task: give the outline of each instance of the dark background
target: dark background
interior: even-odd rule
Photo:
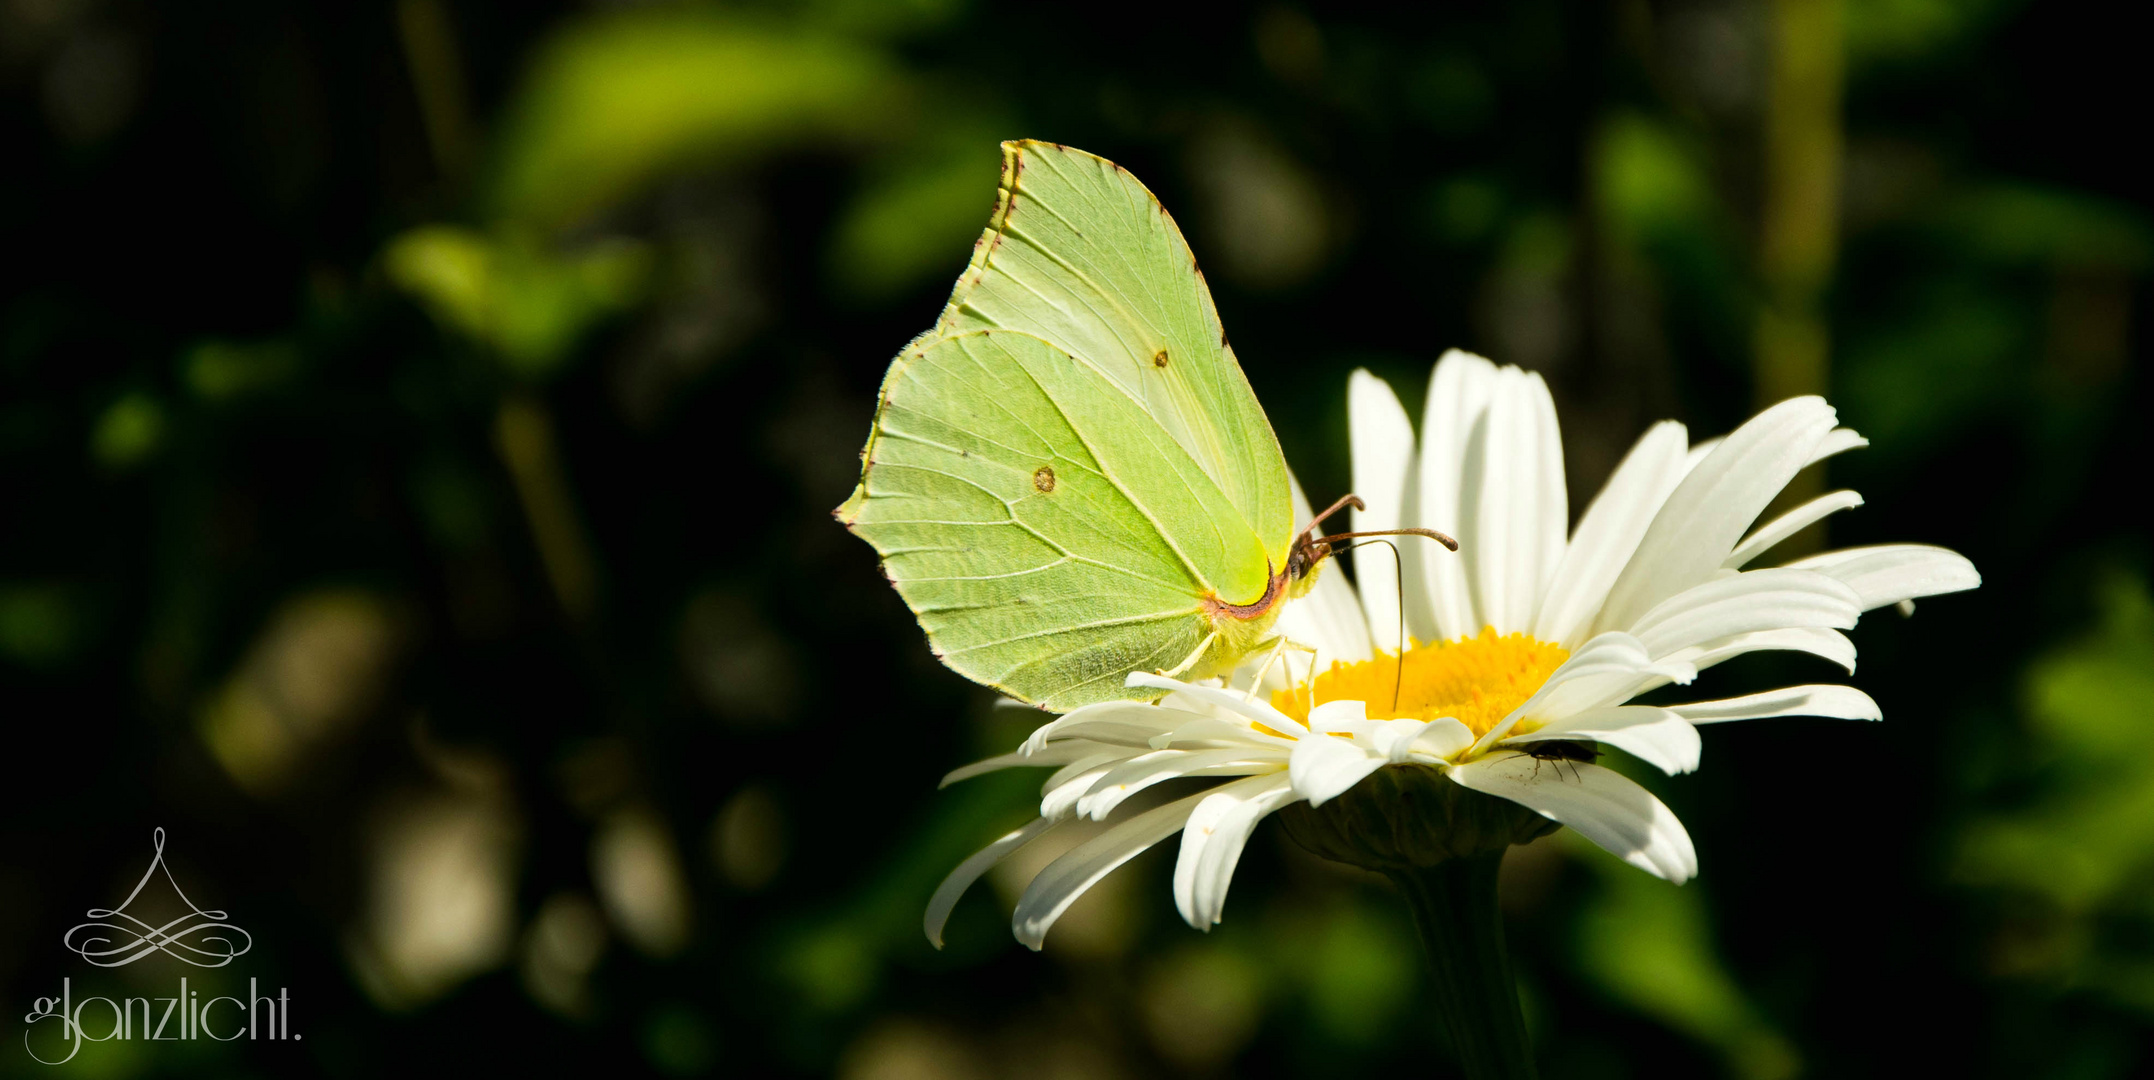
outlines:
[[[1011,877],[976,886],[936,954],[917,921],[934,882],[963,855],[1025,816],[1037,776],[1006,774],[935,792],[942,771],[1015,744],[1028,725],[937,665],[865,547],[835,525],[886,360],[932,318],[991,207],[999,138],[1046,137],[1112,157],[1151,184],[1189,233],[1250,378],[1313,499],[1344,490],[1346,374],[1369,366],[1416,410],[1433,358],[1455,345],[1543,372],[1560,402],[1575,513],[1646,423],[1672,415],[1704,438],[1788,392],[1824,392],[1874,445],[1830,465],[1869,505],[1833,521],[1831,543],[1938,542],[1974,558],[1985,586],[1855,632],[1883,725],[1795,719],[1711,730],[1705,770],[1655,785],[1697,837],[1702,877],[1676,890],[1563,835],[1512,852],[1504,896],[1546,1076],[2136,1076],[2154,1068],[2154,613],[2144,529],[2150,227],[2142,29],[2112,5],[1972,0],[1260,5],[1184,19],[1160,5],[837,0],[724,6],[416,0],[387,5],[0,0],[0,1007],[23,1016],[42,995],[169,994],[172,984],[289,986],[300,1043],[105,1042],[54,1068],[0,1044],[0,1072],[118,1077],[486,1072],[887,1077],[1437,1074],[1447,1068],[1403,910],[1383,888],[1257,834],[1221,928],[1202,936],[1175,919],[1159,852],[1108,879],[1032,955],[1007,935]],[[254,936],[230,968],[90,967],[59,938],[134,887],[159,826],[179,886]],[[1833,677],[1817,663],[1766,658],[1713,673],[1706,691]]]

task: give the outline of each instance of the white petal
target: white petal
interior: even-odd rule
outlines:
[[[1583,836],[1631,864],[1678,884],[1696,875],[1696,853],[1687,832],[1670,810],[1649,792],[1614,771],[1588,763],[1538,761],[1524,755],[1501,754],[1448,770],[1458,784],[1513,801],[1578,831]]]
[[[1447,760],[1469,747],[1475,741],[1471,730],[1455,718],[1441,717],[1432,721],[1417,734],[1410,747],[1412,753],[1436,760]]]
[[[1484,358],[1453,349],[1446,352],[1436,365],[1428,389],[1417,470],[1419,489],[1413,524],[1460,536],[1461,489],[1466,447],[1473,428],[1488,405],[1496,379],[1497,366]],[[1468,588],[1463,560],[1424,550],[1428,545],[1411,545],[1414,559],[1408,566],[1408,581],[1423,581],[1423,600],[1434,624],[1432,632],[1417,623],[1412,632],[1425,639],[1449,639],[1477,634],[1483,625]]]
[[[1184,831],[1174,877],[1174,892],[1178,910],[1192,926],[1206,931],[1220,920],[1231,877],[1250,834],[1262,818],[1296,797],[1286,782],[1270,778],[1254,778],[1222,787],[1207,795],[1190,815]]]
[[[946,877],[933,894],[926,908],[923,927],[931,944],[938,949],[943,947],[943,931],[950,913],[966,889],[984,873],[1010,854],[1037,838],[1056,823],[1041,818],[1007,834],[965,860]]]
[[[1691,445],[1685,456],[1683,472],[1686,477],[1692,472],[1718,449],[1725,437],[1715,437],[1705,439]]]
[[[1390,385],[1363,369],[1356,369],[1349,378],[1349,429],[1353,491],[1363,499],[1368,509],[1352,512],[1351,527],[1354,531],[1384,531],[1400,527],[1416,449],[1410,420]],[[1395,652],[1400,649],[1401,593],[1398,574],[1405,557],[1376,544],[1355,549],[1351,554],[1366,625],[1375,647]],[[1422,543],[1402,538],[1399,543]]]
[[[954,783],[990,772],[1012,767],[1065,765],[1099,749],[1096,745],[1075,741],[1071,741],[1046,748],[1037,753],[1014,752],[989,758],[952,770],[943,777],[938,787],[946,787]]]
[[[1130,759],[1099,778],[1075,805],[1076,814],[1101,821],[1132,795],[1163,781],[1194,775],[1246,775],[1281,771],[1287,756],[1286,751],[1241,747],[1197,751],[1172,751]]]
[[[1187,719],[1188,715],[1177,715],[1177,710],[1130,701],[1113,701],[1079,707],[1042,725],[1033,731],[1021,748],[1020,753],[1038,753],[1046,747],[1049,740],[1060,736],[1070,728],[1097,721],[1104,721],[1157,730],[1166,730]]]
[[[1469,430],[1461,463],[1460,518],[1456,534],[1479,620],[1503,633],[1526,632],[1531,626],[1542,587],[1555,568],[1567,529],[1560,445],[1552,400],[1541,377],[1507,365],[1497,370],[1486,407]]]
[[[1859,596],[1861,609],[1866,611],[1905,600],[1978,588],[1982,578],[1968,559],[1947,549],[1927,545],[1893,544],[1835,550],[1793,561],[1787,566],[1821,572],[1846,584]]]
[[[1682,479],[1686,434],[1682,424],[1666,420],[1650,428],[1631,449],[1584,514],[1549,585],[1534,625],[1533,636],[1575,649],[1608,596],[1608,592],[1668,496]]]
[[[1867,694],[1853,687],[1828,684],[1816,684],[1791,687],[1734,698],[1669,706],[1670,710],[1694,724],[1700,724],[1783,716],[1813,716],[1845,719],[1882,720],[1881,708]]]
[[[1287,602],[1276,626],[1292,642],[1317,648],[1323,656],[1351,662],[1370,658],[1373,654],[1368,629],[1354,586],[1334,568],[1320,566],[1307,594]],[[1297,525],[1307,522],[1313,513],[1297,481],[1290,472],[1289,479]]]
[[[1201,717],[1191,720],[1170,732],[1155,736],[1149,745],[1156,749],[1191,749],[1237,745],[1288,750],[1296,740],[1288,736],[1257,731],[1245,718],[1231,714],[1227,717]]]
[[[1372,723],[1367,717],[1365,703],[1359,700],[1343,699],[1321,703],[1311,711],[1307,720],[1310,731],[1325,734],[1340,732],[1358,736],[1366,732]]]
[[[1725,569],[1738,569],[1803,528],[1833,513],[1863,505],[1863,498],[1853,490],[1841,490],[1817,497],[1761,526],[1739,544],[1722,564]]]
[[[1696,675],[1693,666],[1675,661],[1657,661],[1648,656],[1640,641],[1623,632],[1610,632],[1596,636],[1555,670],[1536,692],[1477,741],[1472,752],[1482,753],[1524,721],[1528,726],[1554,724],[1567,717],[1594,708],[1621,704],[1645,688],[1671,681],[1687,683]]]
[[[1665,662],[1686,662],[1701,671],[1725,660],[1752,652],[1778,650],[1806,652],[1837,664],[1852,674],[1856,665],[1856,648],[1845,634],[1830,628],[1804,627],[1762,631],[1735,635],[1677,651],[1661,659]]]
[[[1610,592],[1608,604],[1594,625],[1600,630],[1628,628],[1643,614],[1670,597],[1711,577],[1764,508],[1787,484],[1833,428],[1834,412],[1821,398],[1803,396],[1770,407],[1732,433],[1685,477],[1668,499]]]
[[[1780,568],[1737,573],[1692,587],[1668,599],[1641,617],[1631,631],[1652,657],[1663,657],[1684,648],[1731,635],[1791,627],[1852,628],[1860,614],[1856,592],[1827,575],[1808,570]]]
[[[1118,755],[1106,760],[1086,758],[1065,768],[1049,780],[1043,791],[1040,813],[1044,819],[1061,820],[1075,814],[1078,803],[1108,772],[1127,759],[1127,755]]]
[[[1416,744],[1425,730],[1433,723],[1409,719],[1396,719],[1377,723],[1369,733],[1361,740],[1390,763],[1403,763],[1409,760]],[[1451,724],[1464,728],[1451,719]]]
[[[1328,736],[1315,736],[1299,741],[1289,760],[1289,778],[1296,793],[1317,807],[1349,789],[1371,773],[1387,764],[1387,758],[1351,740]]]
[[[1126,686],[1167,689],[1265,725],[1280,733],[1299,734],[1307,730],[1304,725],[1276,709],[1263,699],[1246,696],[1240,692],[1184,683],[1167,677],[1139,671],[1130,673],[1126,679]]]
[[[1532,530],[1539,548],[1531,576],[1533,598],[1517,625],[1520,631],[1529,631],[1549,584],[1562,560],[1570,530],[1568,491],[1558,414],[1549,391],[1540,374],[1531,372],[1528,399],[1537,445],[1538,466],[1531,475],[1538,501]]]
[[[1142,747],[1163,731],[1159,724],[1136,724],[1114,719],[1089,718],[1056,726],[1051,739],[1041,750],[1050,749],[1061,742],[1071,740],[1131,747]],[[1174,717],[1180,710],[1153,710],[1163,712],[1168,717]],[[1018,753],[1036,753],[1041,752],[1022,749]]]
[[[1141,752],[1130,748],[1120,747],[1102,747],[1097,744],[1080,742],[1072,744],[1087,751],[1084,755],[1075,758],[1044,780],[1041,790],[1043,795],[1068,783],[1076,777],[1104,766],[1110,768],[1116,763],[1127,759]]]
[[[1189,814],[1207,793],[1198,793],[1135,815],[1057,858],[1038,874],[1025,889],[1013,913],[1013,934],[1026,946],[1038,951],[1050,927],[1083,892],[1122,864],[1182,828]]]
[[[1849,450],[1866,447],[1870,444],[1868,440],[1849,428],[1839,427],[1829,432],[1813,451],[1809,458],[1805,463],[1805,467]]]
[[[1604,743],[1621,749],[1669,774],[1695,771],[1699,763],[1702,745],[1695,728],[1674,711],[1648,706],[1618,706],[1586,711],[1525,735],[1513,735],[1502,741],[1505,747],[1540,741],[1572,740]]]

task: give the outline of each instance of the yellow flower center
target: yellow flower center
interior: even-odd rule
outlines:
[[[1273,706],[1304,723],[1313,705],[1335,700],[1361,700],[1372,718],[1429,720],[1445,716],[1455,717],[1480,737],[1531,696],[1570,655],[1563,647],[1519,633],[1500,635],[1490,626],[1478,636],[1431,644],[1415,643],[1402,657],[1381,652],[1372,660],[1349,663],[1335,662],[1311,682],[1273,693]]]

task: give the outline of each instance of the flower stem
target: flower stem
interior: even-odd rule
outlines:
[[[1469,1080],[1533,1080],[1536,1073],[1506,949],[1497,898],[1497,873],[1504,853],[1500,851],[1452,858],[1430,866],[1387,869],[1409,902],[1430,963],[1437,1013],[1445,1024]]]

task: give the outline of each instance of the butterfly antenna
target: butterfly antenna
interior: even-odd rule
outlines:
[[[1315,531],[1318,525],[1348,506],[1358,510],[1366,510],[1365,503],[1357,495],[1349,494],[1340,498],[1324,511],[1314,516],[1306,526],[1296,535],[1306,535]]]
[[[1396,716],[1403,677],[1404,660],[1408,650],[1403,601],[1403,560],[1399,549],[1389,541],[1379,541],[1391,548],[1395,563],[1395,589],[1397,612],[1397,639],[1398,655],[1395,676],[1394,694],[1391,711]]]
[[[1415,527],[1404,527],[1395,529],[1345,532],[1315,538],[1311,543],[1322,545],[1341,540],[1368,537],[1413,535],[1429,537],[1436,540],[1450,550],[1455,552],[1459,549],[1457,541],[1444,533],[1431,529]]]
[[[1390,710],[1396,714],[1402,685],[1404,660],[1406,648],[1405,622],[1403,604],[1403,560],[1398,547],[1388,540],[1377,539],[1360,542],[1341,549],[1342,553],[1366,546],[1381,545],[1390,549],[1395,561],[1395,583],[1398,599],[1398,653],[1395,671],[1394,694]]]

